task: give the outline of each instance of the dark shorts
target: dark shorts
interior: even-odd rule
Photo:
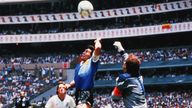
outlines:
[[[81,103],[91,104],[92,107],[93,103],[93,90],[76,90],[75,96],[76,100],[76,105],[80,104]]]

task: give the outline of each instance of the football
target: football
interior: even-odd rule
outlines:
[[[90,1],[86,0],[83,0],[79,2],[78,7],[78,11],[81,16],[85,17],[86,16],[90,16],[94,8],[93,7],[92,3]]]

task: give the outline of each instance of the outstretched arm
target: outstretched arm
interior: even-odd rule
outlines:
[[[128,57],[128,55],[125,51],[121,43],[122,42],[116,41],[115,41],[113,45],[117,50],[124,58],[125,61]]]
[[[75,86],[75,81],[74,80],[72,81],[68,84],[69,83],[66,84],[67,88],[67,89],[72,88]]]
[[[124,85],[124,81],[120,82],[119,81],[119,77],[117,77],[116,80],[116,85],[113,90],[112,93],[111,98],[112,96],[112,100],[117,101],[119,101],[122,97],[122,89],[121,91],[122,86],[126,86]],[[122,42],[116,41],[115,41],[113,45],[122,56],[123,56],[123,57],[125,61],[128,57],[128,55],[125,51],[121,43]]]
[[[101,48],[102,46],[100,40],[101,42],[101,38],[97,38],[94,42],[95,44],[95,48],[93,54],[93,61],[95,61],[95,62],[99,60],[99,57],[101,53]]]

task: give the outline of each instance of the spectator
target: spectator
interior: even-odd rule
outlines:
[[[16,108],[28,108],[30,105],[29,99],[27,98],[26,97],[26,92],[22,91],[20,92],[20,96],[16,101],[16,105],[15,103]]]

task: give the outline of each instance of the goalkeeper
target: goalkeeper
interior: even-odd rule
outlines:
[[[144,86],[142,77],[140,74],[139,69],[140,71],[140,66],[141,62],[140,61],[134,54],[130,54],[128,55],[125,51],[123,47],[119,41],[117,41],[113,44],[120,54],[124,57],[124,61],[122,66],[123,74],[121,74],[117,77],[116,81],[116,85],[112,93],[112,98],[113,100],[117,100],[121,99],[122,96],[123,100],[123,101],[126,108],[147,108],[147,102],[146,102]]]

